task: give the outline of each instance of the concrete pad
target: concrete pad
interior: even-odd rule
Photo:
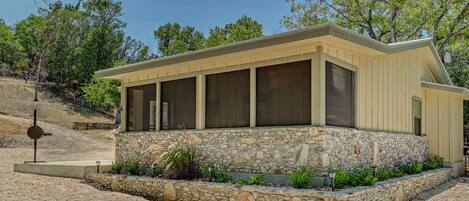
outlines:
[[[63,177],[72,178],[77,178],[81,179],[85,178],[88,174],[97,172],[96,161],[58,161],[54,162],[40,162],[36,163],[28,162],[18,164],[14,164],[13,171],[18,172],[36,174],[51,176]],[[112,165],[113,160],[101,160],[99,172],[102,172],[110,170]]]

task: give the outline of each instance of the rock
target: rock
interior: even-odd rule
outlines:
[[[297,166],[308,166],[309,152],[309,146],[306,144],[300,144],[299,149],[297,153],[296,162]]]
[[[245,144],[252,145],[256,143],[256,139],[254,138],[242,138],[241,141],[242,144]]]
[[[255,201],[255,200],[252,195],[252,194],[248,192],[244,192],[246,193],[243,193],[238,196],[237,195],[236,201]]]
[[[262,151],[258,151],[256,154],[256,158],[259,159],[263,159],[264,157],[264,153]]]
[[[175,200],[177,199],[176,192],[172,183],[170,182],[169,182],[164,185],[164,199],[167,200]]]
[[[200,144],[202,142],[201,137],[200,139],[197,135],[193,134],[188,134],[185,139],[188,142],[186,143],[193,144]]]

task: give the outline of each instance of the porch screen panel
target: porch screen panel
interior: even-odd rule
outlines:
[[[131,87],[127,88],[127,131],[142,131],[155,130],[156,120],[156,84],[150,84],[146,85]]]
[[[178,129],[194,129],[196,122],[196,80],[194,76],[193,78],[189,78],[171,81],[163,82],[161,84],[161,129],[165,130]]]
[[[355,96],[354,75],[352,71],[346,69],[332,63],[326,61],[326,124],[328,125],[348,127],[354,127],[354,100]]]
[[[212,128],[244,127],[249,126],[250,116],[250,71],[248,70],[230,72],[208,75],[206,77],[206,128]]]
[[[257,68],[256,99],[256,124],[259,126],[272,126],[295,125],[304,125],[311,124],[311,60],[302,61]]]

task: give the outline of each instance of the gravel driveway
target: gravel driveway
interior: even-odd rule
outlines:
[[[81,200],[145,200],[145,199],[121,193],[102,191],[96,189],[78,179],[73,179],[18,173],[12,171],[14,163],[20,163],[26,160],[32,160],[33,157],[32,142],[26,135],[14,135],[6,138],[0,150],[0,200],[4,201],[15,200]],[[38,160],[52,161],[71,160],[106,160],[113,159],[113,141],[84,135],[77,131],[64,127],[42,122],[37,123],[46,131],[53,135],[51,136],[44,136],[38,140]],[[24,125],[32,125],[31,121],[26,119],[1,115],[0,118],[6,118]]]

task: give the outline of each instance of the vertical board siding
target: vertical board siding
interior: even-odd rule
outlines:
[[[323,52],[329,56],[334,57],[357,67],[356,80],[356,102],[356,127],[364,129],[411,133],[413,129],[412,116],[412,96],[422,97],[420,83],[420,78],[423,71],[416,51],[409,51],[393,54],[372,57],[364,55],[359,55],[351,51],[347,51],[333,46],[326,45]]]

